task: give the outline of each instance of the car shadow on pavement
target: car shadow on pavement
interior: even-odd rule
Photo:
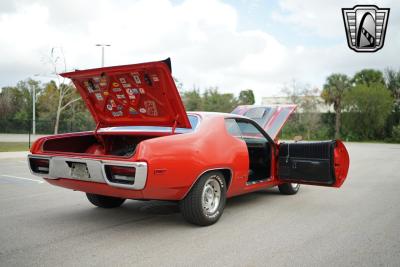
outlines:
[[[270,189],[266,189],[249,193],[233,197],[228,199],[226,205],[226,209],[242,209],[243,206],[252,205],[256,202],[260,201],[265,202],[267,198],[268,199],[273,198],[273,199],[281,195],[277,189],[273,188],[268,188]]]
[[[43,220],[47,221],[53,225],[62,225],[69,224],[74,225],[79,224],[83,226],[105,229],[132,224],[138,229],[143,228],[137,226],[145,226],[151,224],[158,225],[163,224],[163,225],[196,227],[185,222],[180,213],[178,202],[166,201],[150,201],[128,200],[121,207],[114,209],[104,209],[92,206],[88,203],[81,202],[76,205],[70,206],[66,209],[62,209],[49,213]],[[268,189],[230,198],[227,201],[226,208],[231,212],[239,211],[252,206],[260,202],[264,202],[269,199],[279,197],[279,192],[274,189]]]

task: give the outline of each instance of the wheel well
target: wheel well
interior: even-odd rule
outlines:
[[[232,177],[232,170],[228,168],[218,168],[214,169],[210,169],[200,174],[194,182],[189,189],[185,194],[183,198],[186,197],[186,196],[192,188],[198,181],[202,176],[210,172],[216,171],[220,171],[223,175],[226,183],[227,190],[227,192],[229,188],[231,183]]]
[[[221,171],[225,179],[225,181],[227,186],[227,190],[228,190],[231,183],[232,175],[232,171],[229,169],[220,169],[217,171]]]
[[[227,189],[228,190],[231,183],[232,176],[232,172],[231,169],[227,169],[221,168],[222,169],[216,168],[218,169],[211,169],[206,171],[200,175],[198,177],[195,183],[197,182],[200,177],[210,172],[217,171],[221,172],[223,175],[226,183]]]

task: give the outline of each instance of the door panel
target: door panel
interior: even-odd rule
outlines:
[[[281,143],[279,147],[278,170],[278,176],[279,180],[286,182],[320,185],[338,187],[343,183],[347,175],[348,167],[349,163],[347,150],[345,148],[342,142],[338,140],[332,140],[334,141],[312,142],[286,143]]]

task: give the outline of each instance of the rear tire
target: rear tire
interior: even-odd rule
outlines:
[[[222,215],[225,206],[226,198],[226,182],[224,177],[220,171],[213,171],[203,175],[196,183],[185,198],[179,202],[181,212],[184,218],[190,223],[201,226],[207,226],[216,223]]]
[[[125,199],[107,196],[94,194],[86,193],[86,195],[89,201],[94,205],[98,207],[105,208],[115,208],[120,206],[124,203]]]
[[[290,195],[292,195],[297,194],[298,190],[299,192],[300,184],[290,183],[283,183],[285,184],[278,185],[279,190],[281,194]]]

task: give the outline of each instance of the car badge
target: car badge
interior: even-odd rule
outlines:
[[[374,5],[357,5],[352,8],[342,8],[342,12],[346,33],[347,41],[349,48],[357,52],[375,52],[379,50],[383,47],[384,43],[390,8],[379,8]]]

